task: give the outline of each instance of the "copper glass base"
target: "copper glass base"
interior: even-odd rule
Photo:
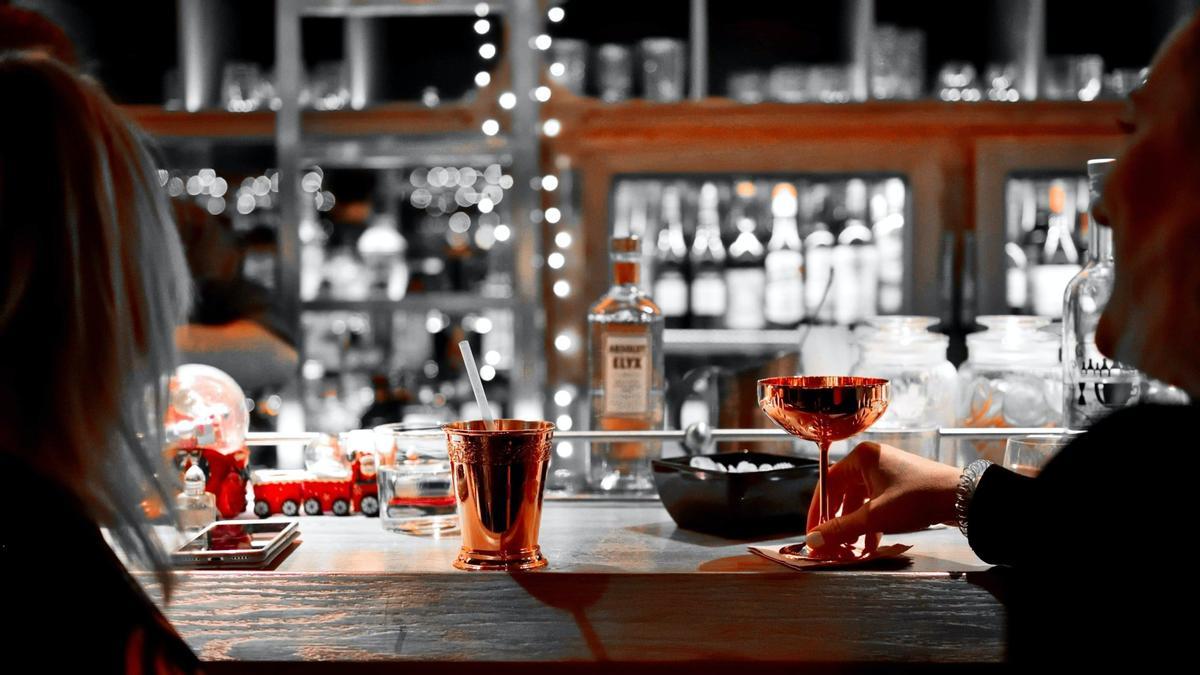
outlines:
[[[463,548],[453,563],[454,568],[464,570],[481,570],[512,571],[536,569],[547,565],[548,561],[542,554],[539,546],[535,546],[529,549],[500,553],[491,553]]]
[[[488,431],[480,421],[450,423],[444,426],[452,470],[452,480],[462,536],[462,547],[453,567],[466,570],[525,570],[545,566],[548,562],[541,552],[538,542],[545,479],[550,459],[550,444],[554,426],[547,421],[495,420],[495,429]]]

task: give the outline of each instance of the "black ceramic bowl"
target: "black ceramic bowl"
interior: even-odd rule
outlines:
[[[818,481],[818,462],[814,460],[759,452],[742,451],[704,456],[730,468],[745,460],[755,464],[789,462],[795,468],[741,473],[728,473],[690,467],[690,456],[652,461],[654,479],[663,505],[680,527],[723,536],[743,538],[773,533],[804,533],[808,509]]]

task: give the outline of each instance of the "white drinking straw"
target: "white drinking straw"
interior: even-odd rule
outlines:
[[[482,383],[470,344],[467,340],[462,340],[458,344],[475,398],[481,411],[481,415],[487,430],[492,431],[495,426],[489,405],[486,398]]]

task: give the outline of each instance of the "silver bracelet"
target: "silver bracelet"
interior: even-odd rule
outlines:
[[[968,524],[967,520],[969,505],[979,482],[985,471],[994,463],[985,459],[979,459],[972,462],[965,467],[959,479],[954,505],[958,526],[964,536],[968,536]]]

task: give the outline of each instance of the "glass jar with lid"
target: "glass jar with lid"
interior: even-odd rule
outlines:
[[[938,322],[936,318],[919,316],[882,316],[869,319],[858,335],[859,359],[851,371],[852,375],[888,379],[891,384],[891,398],[886,414],[867,431],[853,441],[869,440],[889,444],[934,460],[943,459],[939,447],[938,427],[954,425],[957,382],[957,372],[947,357],[948,338],[928,329]],[[946,453],[949,460],[952,453]]]
[[[977,319],[987,330],[967,336],[968,358],[959,369],[958,425],[965,427],[986,428],[1009,427],[1056,427],[1062,424],[1062,374],[1060,358],[1060,334],[1052,328],[1050,319],[1030,316],[984,316]],[[965,440],[959,442],[956,463],[962,466],[979,457],[999,463],[1003,459],[1004,440]]]

